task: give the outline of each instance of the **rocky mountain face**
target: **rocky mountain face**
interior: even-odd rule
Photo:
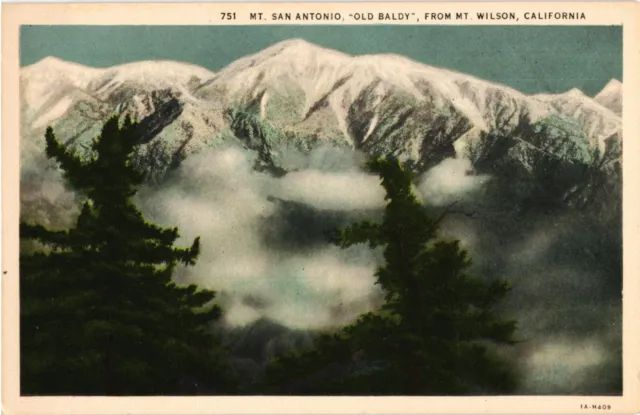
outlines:
[[[104,69],[90,68],[49,57],[22,70],[21,81],[23,140],[38,142],[47,125],[54,123],[57,134],[70,144],[84,149],[97,132],[104,118],[117,111],[140,120],[156,112],[164,114],[153,128],[158,136],[139,154],[142,162],[159,170],[205,147],[219,144],[230,136],[237,136],[231,129],[230,111],[239,109],[250,113],[279,134],[272,134],[269,143],[244,142],[247,146],[256,149],[268,146],[270,160],[277,160],[279,150],[291,147],[304,149],[315,144],[331,144],[364,151],[371,154],[389,154],[411,162],[420,170],[427,169],[445,158],[463,154],[486,134],[511,134],[524,124],[532,125],[551,116],[568,116],[568,128],[573,129],[572,120],[577,120],[586,134],[587,146],[605,151],[607,139],[621,140],[621,118],[619,114],[620,84],[613,81],[593,100],[576,89],[563,94],[528,96],[508,87],[449,70],[428,66],[397,55],[352,56],[295,39],[279,43],[256,54],[237,60],[217,73],[192,65],[163,61],[132,63]]]

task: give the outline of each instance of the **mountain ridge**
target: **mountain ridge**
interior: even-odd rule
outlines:
[[[605,148],[605,141],[611,137],[622,138],[622,118],[610,109],[576,89],[559,94],[525,94],[511,87],[447,69],[430,66],[396,54],[352,55],[319,46],[300,39],[290,39],[239,59],[216,72],[195,65],[173,61],[142,61],[106,68],[91,68],[50,57],[21,70],[21,83],[24,125],[28,136],[40,136],[45,125],[55,121],[62,134],[74,134],[74,141],[85,142],[101,120],[115,111],[132,114],[137,120],[146,117],[169,100],[178,100],[181,113],[159,136],[167,152],[183,151],[195,152],[229,129],[228,110],[238,108],[256,112],[261,120],[281,130],[285,137],[294,136],[320,143],[328,142],[359,149],[371,154],[389,154],[427,166],[432,164],[433,153],[459,154],[485,132],[512,133],[524,119],[531,123],[556,114],[577,119],[584,127],[592,147]],[[283,138],[275,146],[294,145]]]

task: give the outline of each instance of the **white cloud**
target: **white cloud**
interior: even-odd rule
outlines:
[[[274,189],[274,196],[287,200],[305,203],[320,209],[341,210],[371,209],[382,207],[384,203],[384,191],[380,185],[378,177],[360,172],[332,173],[315,170],[307,170],[288,174],[279,181]]]
[[[592,337],[587,339],[565,338],[559,338],[537,344],[531,354],[525,358],[525,376],[523,382],[524,389],[544,394],[555,393],[569,393],[580,388],[580,384],[584,381],[585,374],[602,364],[609,357],[606,347],[598,337]]]
[[[66,186],[65,186],[62,173],[55,161],[47,159],[44,150],[44,144],[40,145],[30,140],[23,140],[20,145],[21,169],[20,185],[21,219],[46,226],[57,228],[70,226],[79,213],[77,194]]]
[[[167,226],[178,226],[182,236],[179,243],[188,244],[197,236],[201,236],[202,252],[196,266],[181,270],[180,280],[193,282],[218,291],[225,297],[224,306],[226,322],[233,325],[242,325],[262,317],[267,317],[289,326],[299,328],[316,328],[336,325],[334,311],[339,306],[345,307],[344,317],[352,318],[370,308],[369,298],[375,291],[373,276],[376,258],[368,249],[341,250],[329,245],[309,252],[293,254],[268,245],[264,238],[264,224],[276,219],[277,205],[269,200],[270,196],[307,204],[319,209],[352,210],[382,206],[383,192],[377,177],[348,169],[341,173],[331,173],[318,170],[302,170],[278,179],[252,170],[253,158],[238,148],[205,151],[186,160],[173,178],[159,188],[144,189],[137,198],[141,208],[149,219]],[[240,301],[247,294],[264,300],[265,306],[258,310]]]
[[[469,173],[472,169],[471,161],[464,159],[456,159],[450,158],[445,160],[425,173],[421,178],[417,187],[418,193],[425,203],[435,206],[439,206],[452,202],[481,187],[489,178],[489,176],[477,176]]]

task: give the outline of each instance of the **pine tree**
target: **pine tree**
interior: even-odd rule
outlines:
[[[381,309],[361,316],[358,321],[332,335],[328,334],[321,336],[314,350],[293,356],[286,356],[274,362],[267,373],[266,385],[281,393],[439,395],[509,393],[515,386],[515,374],[491,351],[490,344],[514,344],[515,321],[504,320],[492,309],[509,291],[508,282],[501,280],[487,282],[469,275],[471,260],[458,241],[448,241],[438,238],[438,219],[433,220],[411,190],[412,175],[395,160],[375,159],[369,163],[369,168],[380,176],[386,192],[387,203],[381,224],[364,221],[340,231],[336,241],[342,248],[365,242],[372,247],[384,246],[384,264],[378,268],[375,276],[385,295],[385,302]]]
[[[200,250],[199,237],[187,248],[175,248],[174,243],[179,236],[177,228],[165,229],[146,221],[131,200],[144,177],[130,160],[141,139],[138,126],[127,117],[123,122],[117,117],[113,117],[104,124],[101,134],[93,141],[91,155],[83,158],[73,153],[56,139],[51,128],[46,131],[46,155],[58,162],[70,186],[86,198],[74,227],[66,230],[51,230],[39,225],[21,223],[21,241],[38,241],[43,249],[21,253],[20,261],[21,337],[21,394],[26,395],[153,395],[211,393],[224,393],[232,384],[226,374],[220,346],[207,327],[221,315],[219,307],[211,303],[215,295],[213,291],[198,289],[195,285],[179,286],[172,282],[173,273],[178,264],[194,265]]]

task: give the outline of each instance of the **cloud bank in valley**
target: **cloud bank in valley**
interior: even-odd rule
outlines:
[[[363,171],[363,157],[354,152],[321,147],[306,155],[296,154],[284,155],[291,172],[279,178],[253,170],[253,154],[233,146],[208,150],[190,156],[160,184],[142,188],[136,200],[148,219],[181,230],[181,245],[188,245],[196,235],[202,237],[202,253],[195,267],[179,269],[177,282],[194,282],[218,291],[228,327],[242,327],[264,317],[294,330],[314,330],[340,326],[380,304],[380,293],[374,284],[374,269],[380,262],[380,253],[362,245],[343,250],[327,243],[325,231],[365,218],[378,217],[384,205],[384,193],[377,177]],[[490,177],[473,175],[470,161],[449,158],[417,179],[415,192],[428,205],[440,210],[454,200],[461,201],[442,223],[442,236],[459,238],[472,255],[475,273],[489,277],[505,277],[512,281],[514,287],[502,310],[518,319],[523,343],[508,352],[524,373],[520,393],[613,393],[619,388],[620,358],[620,283],[615,254],[606,251],[617,242],[615,229],[606,231],[608,224],[570,213],[522,214],[484,192]],[[66,227],[74,217],[75,195],[62,184],[59,170],[35,148],[23,148],[21,199],[24,214],[43,224]],[[273,355],[272,342],[263,346],[266,355]],[[296,343],[283,333],[279,341]]]
[[[250,154],[232,146],[226,149],[205,151],[186,160],[176,172],[159,188],[143,190],[139,198],[141,207],[149,218],[163,224],[178,224],[182,235],[181,242],[186,244],[197,235],[202,237],[202,254],[196,266],[191,269],[184,269],[180,277],[220,291],[225,307],[225,321],[231,325],[243,325],[264,316],[293,328],[321,328],[334,326],[350,320],[372,307],[376,294],[372,277],[376,264],[376,254],[362,247],[356,247],[344,251],[323,242],[321,232],[314,248],[301,252],[293,252],[268,243],[269,233],[278,231],[277,221],[287,220],[282,216],[282,205],[291,202],[317,209],[337,212],[382,207],[384,196],[377,177],[353,169],[331,172],[315,168],[292,172],[279,179],[252,170],[253,160]],[[258,308],[244,301],[248,297],[260,299]],[[335,310],[342,308],[343,314],[338,316]]]

